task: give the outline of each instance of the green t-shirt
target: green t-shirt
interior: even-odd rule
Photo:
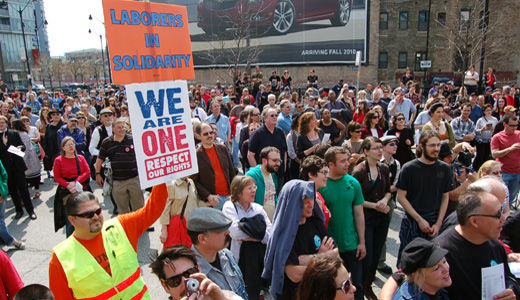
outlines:
[[[361,187],[358,181],[353,177],[348,174],[337,180],[328,178],[326,187],[318,189],[324,199],[327,206],[331,213],[331,218],[328,225],[328,231],[330,235],[334,240],[338,246],[339,252],[344,252],[351,251],[356,249],[359,241],[354,219],[353,206],[362,205],[364,201]]]

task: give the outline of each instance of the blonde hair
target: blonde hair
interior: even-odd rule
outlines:
[[[497,166],[502,166],[502,163],[499,162],[494,160],[487,160],[487,161],[483,163],[478,171],[478,177],[479,179],[489,174],[491,170],[492,169]]]

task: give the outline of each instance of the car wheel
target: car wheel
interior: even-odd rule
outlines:
[[[352,0],[339,0],[338,3],[338,9],[335,15],[335,16],[330,19],[331,24],[335,26],[345,26],[349,21],[351,16],[352,4]]]
[[[272,27],[275,32],[279,34],[286,34],[291,29],[294,24],[295,20],[295,8],[292,2],[288,0],[280,0],[277,5],[274,12],[273,18],[273,22]]]

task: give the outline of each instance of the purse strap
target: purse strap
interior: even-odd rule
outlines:
[[[187,194],[186,198],[182,207],[180,215],[181,220],[183,220],[184,216],[185,208],[186,210],[187,202],[189,197],[190,187],[190,183],[188,180]]]
[[[78,177],[78,179],[81,174],[80,166],[79,161],[77,154],[76,153],[75,157],[77,169]]]

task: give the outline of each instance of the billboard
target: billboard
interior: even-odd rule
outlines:
[[[194,64],[196,68],[204,67],[225,66],[236,63],[243,65],[247,63],[271,65],[304,64],[331,64],[354,63],[357,51],[362,51],[361,62],[367,62],[369,0],[216,0],[170,0],[169,3],[187,5]]]

